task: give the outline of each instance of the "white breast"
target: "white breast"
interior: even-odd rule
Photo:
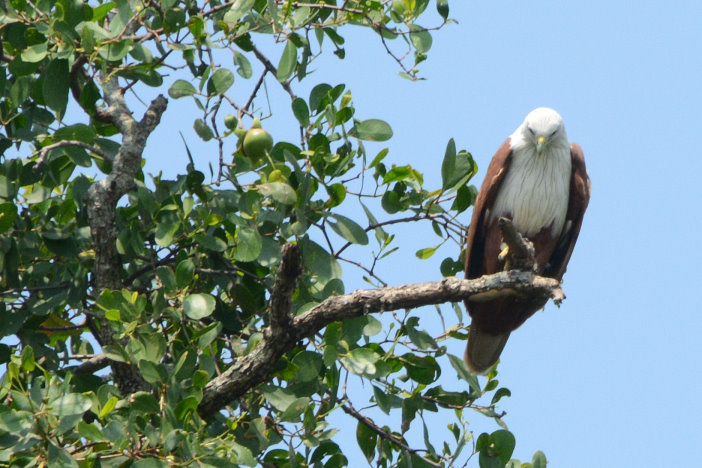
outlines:
[[[569,147],[558,146],[546,149],[541,155],[537,155],[535,150],[522,142],[512,140],[512,160],[495,201],[490,220],[500,216],[510,215],[516,229],[527,237],[531,237],[545,227],[553,224],[552,232],[554,236],[560,235],[565,222],[569,198],[571,173],[571,159]]]

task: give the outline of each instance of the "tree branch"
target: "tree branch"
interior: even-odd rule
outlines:
[[[277,272],[275,284],[271,295],[270,304],[270,319],[272,331],[277,334],[285,333],[292,321],[291,311],[292,307],[292,297],[297,285],[298,278],[302,272],[301,258],[299,249],[296,244],[288,243],[282,247],[282,262]]]
[[[141,167],[141,160],[148,136],[152,133],[166,109],[167,101],[161,94],[151,104],[140,122],[135,121],[126,104],[122,91],[119,87],[116,78],[110,78],[105,83],[104,98],[108,105],[107,111],[113,123],[119,130],[122,135],[122,143],[119,151],[113,162],[112,171],[108,177],[94,183],[86,193],[87,213],[96,256],[94,267],[95,285],[99,292],[104,289],[121,289],[123,285],[122,278],[123,270],[117,247],[117,238],[119,233],[116,223],[116,209],[118,200],[135,187],[134,182]],[[150,388],[136,368],[126,363],[110,361],[112,372],[117,386],[123,395]],[[118,344],[107,321],[103,318],[99,322],[98,334],[97,338],[102,346]]]
[[[551,298],[558,306],[565,297],[558,280],[537,276],[533,272],[512,270],[469,280],[451,277],[438,281],[367,290],[358,290],[349,294],[331,297],[309,311],[292,319],[290,326],[281,331],[271,327],[264,330],[262,339],[251,353],[235,360],[229,369],[206,385],[199,409],[200,416],[207,419],[258,384],[264,382],[282,355],[302,339],[312,335],[331,323],[368,314],[465,300],[475,295],[506,290],[514,290],[528,296],[545,299]]]

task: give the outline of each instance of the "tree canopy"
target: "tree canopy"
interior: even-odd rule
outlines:
[[[545,466],[545,456],[537,451],[531,464],[510,460],[516,443],[495,405],[511,392],[500,385],[494,368],[482,385],[444,345],[446,339],[466,339],[465,316],[457,303],[474,293],[507,287],[551,296],[556,285],[517,271],[473,281],[459,280],[465,213],[477,195],[470,181],[478,169],[470,154],[451,141],[442,143],[441,186],[425,187],[423,174],[409,165],[394,163],[387,143],[393,136],[391,124],[356,109],[351,90],[341,83],[318,82],[311,69],[330,53],[343,60],[350,25],[369,30],[404,79],[417,80],[436,31],[450,24],[448,0],[309,0],[212,0],[11,0],[0,3],[0,152],[0,336],[0,361],[4,367],[0,396],[0,463],[16,466],[356,466],[359,460],[380,466],[450,466],[472,461],[482,466]],[[217,164],[205,166],[184,139],[182,149],[190,161],[175,178],[144,174],[144,153],[151,136],[176,98],[188,101],[193,115],[180,117],[218,154]],[[430,224],[438,239],[415,255],[427,260],[447,241],[456,249],[427,280],[446,279],[417,285],[390,285],[376,273],[376,265],[396,255],[398,240],[390,227]],[[287,126],[300,135],[298,141],[282,141],[265,129],[267,117],[281,109],[293,110]],[[416,307],[434,304],[443,330],[429,333]],[[493,417],[502,427],[491,433],[473,434],[468,417]],[[355,426],[357,448],[342,447],[337,436],[341,422]],[[360,271],[369,288],[352,292],[341,274],[350,268]],[[268,88],[280,87],[288,101],[267,103]],[[443,412],[442,427],[428,427],[425,414]]]

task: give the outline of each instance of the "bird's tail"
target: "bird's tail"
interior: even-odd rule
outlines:
[[[504,347],[510,335],[510,332],[495,335],[478,330],[474,325],[471,325],[468,340],[464,357],[464,362],[467,368],[471,373],[476,375],[485,373],[497,362]]]

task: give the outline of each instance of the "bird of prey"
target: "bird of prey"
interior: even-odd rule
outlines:
[[[518,232],[533,242],[535,253],[535,271],[540,275],[561,280],[577,239],[591,192],[591,184],[587,174],[582,149],[578,144],[570,144],[561,116],[553,109],[541,107],[531,111],[514,133],[506,140],[493,157],[475,203],[467,238],[465,277],[471,279],[504,270],[504,246],[498,222],[500,217],[509,218]],[[472,298],[465,303],[472,320],[464,360],[468,370],[475,374],[485,373],[498,359],[511,333],[546,304],[546,300],[524,297],[514,292],[505,291],[501,294]]]

